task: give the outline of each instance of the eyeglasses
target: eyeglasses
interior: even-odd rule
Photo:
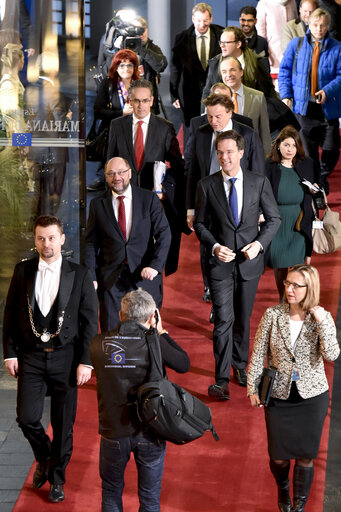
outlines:
[[[105,173],[107,177],[112,178],[115,176],[117,176],[121,177],[125,175],[130,169],[129,167],[128,169],[124,170],[122,170],[114,172],[113,171],[107,172]]]
[[[308,286],[306,285],[299,284],[294,282],[294,283],[287,280],[284,280],[283,283],[285,287],[293,286],[291,287],[295,290],[296,290],[300,288],[304,288]]]
[[[133,98],[131,100],[130,98],[130,103],[132,103],[137,106],[141,104],[146,105],[150,102],[152,98],[148,98],[140,100],[141,99],[137,99]]]
[[[219,45],[222,46],[224,46],[232,43],[239,42],[236,40],[232,40],[234,41],[219,41]]]
[[[134,68],[134,64],[130,63],[123,64],[125,63],[120,63],[118,66],[119,69],[128,68]]]

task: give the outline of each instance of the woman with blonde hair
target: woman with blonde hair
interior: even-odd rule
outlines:
[[[285,291],[284,303],[269,308],[265,311],[257,330],[248,371],[248,394],[252,406],[261,406],[258,388],[267,358],[269,366],[277,370],[269,404],[265,409],[265,414],[270,462],[270,468],[278,487],[278,505],[281,512],[303,512],[309,494],[314,472],[313,460],[317,457],[324,421],[328,410],[329,400],[329,389],[323,361],[333,361],[338,357],[340,350],[336,335],[336,328],[331,314],[319,305],[320,295],[320,281],[317,269],[309,265],[297,265],[290,268],[284,281]],[[289,488],[290,459],[295,459],[293,489],[293,507],[291,503]]]

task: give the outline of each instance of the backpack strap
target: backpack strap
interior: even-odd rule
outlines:
[[[151,365],[149,379],[151,381],[158,381],[164,377],[163,372],[163,368],[159,336],[155,328],[151,328],[145,332],[146,340],[149,352]]]

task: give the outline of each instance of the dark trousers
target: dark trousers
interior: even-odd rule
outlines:
[[[166,442],[153,439],[151,439],[142,433],[138,435],[114,439],[101,438],[100,453],[100,474],[102,481],[102,512],[122,512],[123,508],[122,497],[124,485],[124,475],[126,466],[130,458],[130,454],[133,453],[138,473],[138,492],[140,504],[139,512],[160,512],[160,500],[161,486],[164,464],[166,446]]]
[[[52,484],[63,484],[65,480],[65,470],[71,456],[73,447],[73,425],[75,420],[77,400],[76,368],[73,355],[73,346],[60,349],[53,352],[33,351],[22,354],[19,359],[18,389],[17,400],[17,421],[24,435],[28,439],[37,461],[43,461],[50,457],[48,480]],[[47,390],[51,396],[51,423],[53,430],[53,437],[51,442],[41,422],[45,397]]]
[[[303,143],[306,154],[314,160],[321,171],[322,181],[330,175],[338,161],[340,149],[339,120],[335,119],[327,121],[325,118],[322,106],[313,102],[309,102],[306,114],[305,116],[297,114],[297,118],[301,126],[300,134],[302,138]],[[322,147],[321,160],[319,157],[319,147]]]
[[[236,266],[234,272],[224,280],[219,280],[209,279],[209,283],[215,315],[213,335],[213,348],[215,360],[215,380],[222,379],[229,380],[231,363],[235,369],[245,369],[248,363],[250,319],[260,276],[254,279],[246,281],[242,279]]]
[[[128,266],[125,265],[119,277],[110,290],[99,290],[100,322],[101,331],[104,332],[114,329],[119,323],[119,312],[121,309],[121,301],[125,294],[136,289],[141,288],[151,294],[156,304],[157,308],[161,308],[163,295],[162,279],[162,275],[158,274],[152,281],[144,279],[140,281],[136,281],[130,272]]]

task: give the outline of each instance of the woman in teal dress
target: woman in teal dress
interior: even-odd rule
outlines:
[[[286,278],[288,268],[305,262],[309,263],[312,251],[312,224],[314,217],[312,206],[312,199],[311,190],[301,182],[306,180],[313,184],[319,183],[319,173],[313,161],[305,155],[301,139],[298,132],[291,126],[287,126],[281,132],[274,142],[265,164],[265,173],[270,181],[280,212],[282,220],[281,225],[270,246],[267,263],[274,270],[277,288],[281,299],[284,293],[284,286],[283,282]]]

